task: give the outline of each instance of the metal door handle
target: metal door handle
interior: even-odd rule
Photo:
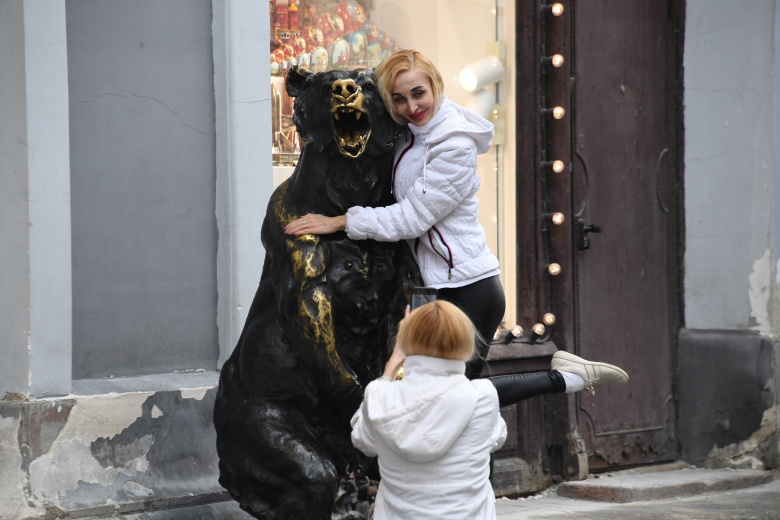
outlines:
[[[578,238],[578,246],[579,250],[584,250],[590,248],[590,242],[589,233],[601,233],[602,229],[601,225],[591,224],[587,224],[582,220],[577,220]]]

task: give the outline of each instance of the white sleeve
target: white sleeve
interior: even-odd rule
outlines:
[[[367,396],[371,383],[366,388],[366,396],[361,404],[360,408],[355,413],[351,419],[350,423],[352,428],[351,437],[353,445],[367,456],[377,456],[377,450],[376,445],[370,425],[366,418],[368,416],[367,403]]]
[[[406,193],[406,197],[395,204],[381,208],[358,207],[349,208],[346,215],[346,234],[354,240],[373,239],[380,241],[396,241],[415,238],[423,235],[435,224],[447,215],[467,197],[473,195],[478,182],[476,170],[477,152],[475,141],[467,136],[457,136],[432,146],[426,155],[425,175],[420,175]]]

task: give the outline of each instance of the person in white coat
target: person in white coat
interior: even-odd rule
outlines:
[[[401,321],[394,351],[381,377],[367,385],[362,405],[351,419],[353,444],[366,455],[377,456],[381,479],[375,501],[373,519],[378,520],[438,519],[459,520],[495,520],[495,497],[489,479],[491,453],[503,445],[507,434],[506,424],[499,413],[499,398],[495,388],[488,379],[468,380],[465,375],[465,362],[475,355],[474,328],[468,317],[453,304],[440,300],[420,306]],[[393,381],[402,363],[404,367],[404,379]]]
[[[378,90],[390,115],[398,122],[407,125],[406,136],[397,144],[392,186],[397,203],[386,207],[351,207],[345,215],[331,216],[307,214],[289,223],[285,229],[288,234],[326,234],[344,230],[352,240],[407,241],[414,253],[425,285],[438,289],[438,297],[456,304],[471,318],[482,340],[478,342],[479,355],[467,365],[467,376],[472,379],[480,376],[494,334],[504,315],[506,298],[499,277],[499,262],[488,246],[485,232],[478,220],[478,201],[476,196],[480,183],[476,168],[478,155],[490,150],[493,136],[493,125],[483,118],[450,101],[443,92],[443,79],[433,63],[416,50],[403,50],[384,60],[375,70]]]
[[[408,128],[405,137],[397,144],[392,184],[397,203],[386,207],[352,207],[343,215],[331,216],[308,214],[291,221],[284,231],[291,235],[324,234],[345,231],[349,238],[359,240],[397,241],[405,239],[414,252],[425,285],[438,289],[438,299],[452,302],[467,315],[476,330],[478,353],[466,363],[466,373],[468,380],[481,377],[490,344],[505,311],[505,295],[499,279],[499,262],[488,246],[485,232],[478,220],[478,202],[476,195],[480,183],[476,169],[478,156],[490,148],[493,135],[493,124],[449,100],[444,93],[441,74],[430,60],[416,50],[402,50],[383,60],[375,70],[378,90],[390,115]],[[624,371],[611,365],[587,361],[561,350],[552,358],[552,371],[520,374],[494,381],[501,389],[502,404],[545,394],[580,391],[603,382],[625,383],[629,378]]]

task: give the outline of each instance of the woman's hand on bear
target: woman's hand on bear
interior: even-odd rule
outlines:
[[[329,217],[319,214],[307,214],[288,223],[284,230],[286,234],[294,235],[315,234],[321,235],[324,234],[331,234],[345,229],[346,225],[346,216],[342,215],[333,217]]]

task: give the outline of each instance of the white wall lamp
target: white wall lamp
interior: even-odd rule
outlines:
[[[495,93],[483,88],[476,91],[469,95],[464,105],[464,107],[486,119],[489,119],[490,114],[496,103],[496,97]]]
[[[468,109],[493,123],[496,128],[496,134],[494,138],[494,144],[503,144],[503,108],[497,102],[497,93],[485,88],[504,80],[505,69],[503,65],[504,51],[504,45],[502,41],[493,41],[486,45],[486,56],[460,69],[458,76],[459,82],[464,89],[471,93],[464,105]]]
[[[464,89],[469,92],[474,92],[499,81],[503,79],[504,73],[504,68],[502,63],[498,56],[490,55],[482,58],[460,69],[459,74],[459,82]]]

